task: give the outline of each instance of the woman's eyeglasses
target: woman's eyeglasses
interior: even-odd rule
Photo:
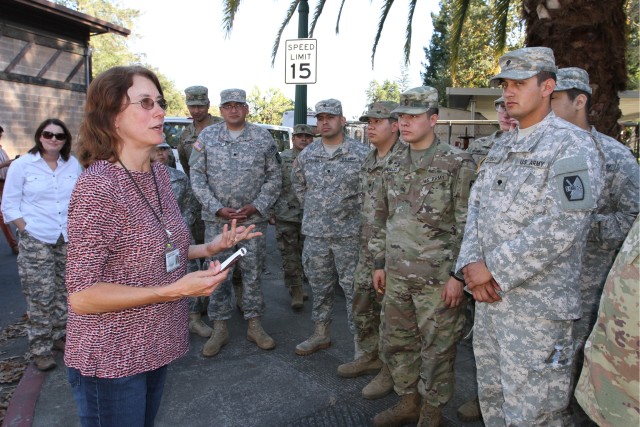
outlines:
[[[41,134],[42,138],[49,140],[55,137],[56,140],[61,141],[66,141],[67,137],[65,133],[54,133],[47,131],[43,131]]]
[[[136,102],[131,102],[128,104],[140,104],[142,108],[146,109],[147,110],[151,110],[153,109],[155,104],[157,103],[162,110],[166,110],[167,106],[167,104],[166,100],[161,98],[162,99],[154,100],[152,98],[142,98],[140,101]]]

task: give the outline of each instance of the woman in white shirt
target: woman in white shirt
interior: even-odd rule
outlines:
[[[35,135],[35,145],[29,152],[12,163],[7,173],[1,207],[5,223],[12,222],[18,228],[19,242],[18,268],[23,291],[27,302],[29,346],[37,368],[44,371],[55,368],[56,364],[52,354],[52,348],[64,350],[67,309],[65,279],[67,236],[67,212],[72,191],[82,169],[76,158],[70,155],[72,138],[67,126],[59,119],[46,119],[37,129]]]

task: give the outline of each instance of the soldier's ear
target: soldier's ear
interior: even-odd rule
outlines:
[[[574,105],[577,110],[581,110],[586,108],[587,102],[587,96],[583,94],[578,94],[574,100]]]

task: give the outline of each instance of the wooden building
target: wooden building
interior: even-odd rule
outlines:
[[[84,111],[87,88],[91,78],[91,59],[90,36],[112,32],[124,36],[131,34],[129,30],[45,0],[0,0],[0,124],[5,130],[1,143],[11,157],[24,153],[34,145],[34,134],[38,125],[48,117],[58,118],[65,121],[76,141]]]

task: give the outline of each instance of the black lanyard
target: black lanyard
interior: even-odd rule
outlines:
[[[158,222],[166,233],[167,239],[167,249],[172,249],[172,244],[170,239],[172,234],[165,225],[163,220],[158,215],[155,211],[134,179],[131,173],[121,161],[122,160],[117,160],[126,172],[129,177],[134,185],[140,196],[144,201]],[[159,189],[153,167],[151,164],[151,172],[155,187],[156,193],[161,215],[164,216],[163,212],[161,200],[159,194]]]

